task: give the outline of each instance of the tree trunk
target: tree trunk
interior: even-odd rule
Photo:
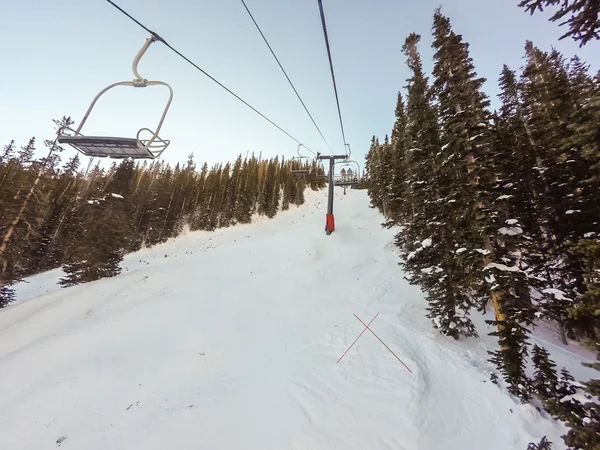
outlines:
[[[506,322],[506,317],[502,308],[502,302],[503,300],[501,292],[497,291],[492,291],[491,296],[492,305],[493,305],[495,313],[495,318],[497,322]],[[484,241],[484,248],[490,252],[490,255],[494,253],[493,252],[493,248],[489,236],[485,235],[483,239]],[[497,327],[500,334],[505,330],[505,324],[498,323]],[[486,265],[493,261],[489,255],[485,255],[483,259]],[[510,349],[505,345],[500,345],[501,352]]]
[[[566,335],[566,331],[562,323],[559,322],[558,325],[559,329],[559,333],[561,341],[564,345],[568,345],[568,343]]]

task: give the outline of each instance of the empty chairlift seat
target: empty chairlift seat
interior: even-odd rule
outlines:
[[[302,167],[295,169],[292,166],[291,173],[297,176],[306,176],[311,174],[311,167],[309,164],[309,168]],[[297,163],[301,166],[303,160],[309,160],[306,162],[311,163],[312,158],[305,156],[300,154],[300,147],[304,145],[299,143],[297,150],[298,157],[292,157],[292,161]]]
[[[141,77],[137,70],[138,63],[152,42],[160,38],[154,35],[145,41],[145,43],[134,59],[133,66],[134,80],[114,83],[102,90],[93,100],[79,126],[76,131],[64,126],[62,130],[58,142],[62,144],[68,144],[86,156],[95,157],[105,157],[117,159],[129,158],[138,159],[154,159],[160,156],[170,143],[169,140],[161,139],[158,135],[162,126],[173,98],[173,90],[167,83],[160,81],[149,81]],[[165,86],[169,91],[169,98],[157,127],[154,131],[147,128],[140,129],[135,137],[93,136],[82,135],[81,130],[99,98],[107,91],[117,86],[147,87],[156,85]],[[68,130],[75,133],[71,135],[61,134]]]

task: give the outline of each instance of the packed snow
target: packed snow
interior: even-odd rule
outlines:
[[[392,449],[396,450],[475,449],[525,449],[528,443],[546,436],[561,450],[563,426],[507,394],[502,386],[489,382],[492,367],[487,352],[497,347],[484,320],[494,316],[472,312],[482,338],[456,341],[439,335],[425,316],[427,305],[420,290],[403,279],[393,241],[396,230],[382,228],[383,216],[370,207],[366,191],[335,189],[336,232],[325,236],[326,192],[307,192],[307,205],[281,213],[274,219],[257,218],[252,224],[209,232],[189,232],[165,244],[127,255],[120,276],[64,289],[55,284],[62,271],[55,270],[29,278],[17,287],[19,302],[0,312],[0,448],[25,450],[58,448],[95,450],[130,449],[274,449]],[[564,348],[552,332],[538,338],[551,351],[559,367],[567,364],[576,378],[589,378],[582,354]],[[367,324],[379,313],[369,328],[387,344],[389,350],[367,330],[338,364],[338,359],[365,328],[354,315]]]

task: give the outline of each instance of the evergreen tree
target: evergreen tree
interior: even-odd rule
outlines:
[[[5,164],[12,158],[14,151],[14,141],[13,139],[10,143],[4,146],[1,153],[0,154],[0,164]]]
[[[16,297],[14,289],[7,283],[6,283],[0,287],[0,309],[7,307],[10,304],[15,301],[15,297]]]
[[[527,450],[552,450],[552,443],[548,441],[546,437],[544,436],[540,441],[538,444],[530,443],[527,448]]]
[[[69,286],[102,278],[115,276],[119,274],[121,270],[119,266],[126,251],[130,248],[132,241],[132,232],[134,228],[132,218],[132,208],[129,199],[131,195],[133,168],[133,160],[124,160],[114,173],[106,188],[104,194],[86,201],[81,201],[75,211],[66,230],[72,238],[66,251],[66,264],[62,267],[67,276],[60,279],[59,283],[64,286]]]
[[[532,361],[535,369],[532,381],[532,388],[536,395],[545,400],[555,398],[556,396],[556,387],[558,383],[558,377],[555,369],[556,365],[550,360],[549,355],[545,348],[534,345],[532,351]]]
[[[570,251],[569,242],[575,242],[589,232],[598,231],[597,214],[597,201],[593,200],[598,186],[594,186],[594,177],[589,169],[597,158],[592,150],[590,160],[585,159],[584,143],[589,142],[589,135],[579,134],[577,128],[571,125],[577,118],[588,117],[593,109],[585,106],[589,103],[580,96],[580,91],[591,95],[590,81],[581,75],[581,69],[576,62],[570,74],[559,52],[544,53],[527,41],[526,46],[527,63],[520,81],[523,114],[531,142],[535,148],[536,162],[533,188],[536,193],[537,225],[540,231],[537,245],[543,255],[536,268],[536,276],[545,278],[548,286],[545,299],[541,302],[546,315],[569,328],[568,311],[572,302],[577,300],[585,290],[581,263]]]
[[[407,174],[408,168],[407,157],[407,153],[410,143],[406,133],[407,129],[407,120],[404,102],[401,91],[399,91],[395,113],[396,120],[391,135],[391,156],[388,163],[391,167],[391,178],[389,181],[389,209],[387,213],[389,219],[388,226],[400,224],[404,223],[406,219],[406,214],[409,209],[412,210],[412,201],[409,197],[411,192],[407,183]],[[384,170],[390,170],[385,167]]]
[[[488,110],[489,101],[481,89],[484,79],[477,76],[466,44],[461,37],[452,31],[449,19],[438,10],[434,16],[434,87],[437,97],[445,152],[452,161],[451,168],[455,175],[448,188],[447,205],[452,200],[446,214],[454,219],[452,228],[460,232],[454,240],[456,247],[466,249],[462,266],[469,279],[479,278],[480,282],[469,283],[476,293],[474,299],[484,303],[490,296],[496,315],[495,320],[489,322],[497,326],[497,332],[491,333],[499,338],[500,349],[492,354],[492,360],[502,371],[511,391],[525,401],[529,398],[525,368],[527,325],[533,321],[533,312],[519,302],[519,289],[528,281],[521,265],[522,250],[519,245],[527,240],[515,215],[516,209],[510,200],[512,187],[502,167],[512,151],[500,144],[496,129],[491,122],[492,117]]]
[[[596,351],[600,360],[600,298],[600,239],[583,239],[573,248],[573,252],[579,255],[583,258],[585,270],[585,280],[587,289],[580,302],[573,307],[570,314],[577,319],[578,326],[585,338],[585,343]],[[600,396],[600,379],[592,379],[584,384],[589,400],[582,405],[573,401],[563,404],[569,411],[569,425],[571,429],[564,438],[566,444],[575,449],[583,448],[600,449],[600,405],[597,401]],[[600,371],[600,364],[585,364]]]
[[[76,154],[64,167],[62,173],[55,178],[55,182],[49,195],[50,208],[48,214],[45,218],[40,231],[40,237],[33,246],[33,249],[29,258],[29,264],[26,274],[32,274],[37,273],[43,270],[49,270],[60,266],[60,262],[63,258],[62,251],[60,244],[59,233],[62,225],[74,206],[76,193],[79,187],[76,178],[76,174],[80,164],[79,154]]]
[[[455,252],[460,248],[456,245],[460,231],[447,201],[454,175],[443,165],[440,132],[437,115],[431,103],[432,94],[422,68],[421,60],[417,47],[421,37],[413,32],[405,41],[403,51],[407,58],[407,64],[414,75],[408,80],[405,139],[407,148],[404,164],[406,194],[404,220],[406,225],[395,240],[405,248],[405,267],[410,276],[411,282],[420,284],[427,295],[429,317],[440,332],[458,339],[459,335],[472,336],[477,334],[468,314],[472,305],[470,292],[463,288],[469,273],[464,270],[461,257]]]
[[[570,37],[582,47],[593,39],[600,39],[600,0],[520,0],[519,7],[522,7],[532,15],[538,10],[542,12],[544,7],[559,7],[549,19],[552,22],[563,20],[559,25],[568,25],[569,29],[560,39]]]

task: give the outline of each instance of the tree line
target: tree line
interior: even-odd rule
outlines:
[[[477,75],[467,44],[452,28],[449,18],[436,10],[432,30],[434,57],[431,81],[424,72],[419,51],[421,36],[415,33],[408,35],[402,48],[411,76],[397,98],[394,127],[382,142],[374,136],[366,158],[367,188],[373,205],[384,213],[387,227],[400,227],[395,239],[407,279],[425,292],[428,304],[427,315],[442,334],[456,338],[478,336],[469,313],[474,309],[482,312],[491,307],[496,317],[487,323],[493,325],[499,348],[489,356],[504,378],[508,390],[525,402],[540,399],[549,413],[566,423],[570,430],[563,438],[570,449],[600,449],[600,408],[591,395],[600,395],[600,380],[578,385],[564,368],[559,376],[546,350],[529,342],[530,331],[541,319],[558,324],[563,342],[574,338],[600,354],[600,74],[591,75],[587,64],[576,56],[568,59],[555,49],[545,53],[528,40],[525,45],[525,64],[518,72],[505,65],[499,75],[500,109],[491,112],[489,99],[481,88],[485,80]],[[533,449],[551,448],[545,439],[529,448]],[[530,355],[535,369],[531,376],[525,369]],[[580,391],[589,399],[582,402],[572,395]]]
[[[61,156],[62,148],[53,141],[44,141],[49,153],[46,157],[35,159],[36,141],[33,137],[27,144],[19,148],[11,141],[0,153],[0,309],[15,300],[14,284],[25,277],[62,266],[66,276],[60,279],[60,285],[67,286],[120,274],[119,265],[125,254],[161,243],[180,234],[186,225],[191,230],[211,230],[250,222],[255,214],[273,217],[281,210],[304,203],[305,188],[321,189],[325,182],[321,168],[315,164],[310,175],[298,177],[291,169],[309,168],[309,164],[277,157],[264,159],[259,155],[240,156],[232,163],[197,166],[191,154],[185,164],[170,165],[161,161],[141,162],[125,159],[104,168],[99,163],[82,171],[79,153],[62,165]],[[58,128],[70,123],[69,117],[55,121]]]

